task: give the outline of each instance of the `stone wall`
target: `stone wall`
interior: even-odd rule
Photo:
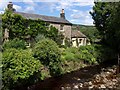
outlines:
[[[62,24],[56,24],[52,23],[49,25],[52,25],[58,29],[59,31],[59,32],[63,33],[63,35],[71,40],[71,25],[65,25],[63,26],[63,30],[60,30],[60,25]]]

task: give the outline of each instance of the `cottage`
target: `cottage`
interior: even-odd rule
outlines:
[[[72,44],[73,47],[85,46],[86,44],[86,36],[84,34],[77,30],[72,30],[71,36]]]
[[[8,6],[7,6],[9,10],[11,10],[15,11],[13,12],[21,15],[25,18],[27,19],[31,19],[35,20],[40,19],[46,22],[50,23],[50,25],[52,25],[57,28],[59,32],[61,32],[64,36],[64,37],[69,39],[72,43],[74,47],[82,45],[86,45],[86,36],[79,31],[72,31],[72,23],[70,23],[67,19],[66,21],[64,9],[62,9],[60,13],[60,17],[46,16],[44,15],[32,14],[20,12],[18,12],[14,9],[13,9],[13,5],[12,2],[9,2]],[[63,45],[65,45],[65,39],[63,39]],[[79,44],[77,44],[78,41]]]

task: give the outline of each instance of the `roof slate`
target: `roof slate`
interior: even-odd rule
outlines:
[[[78,38],[86,38],[86,36],[81,32],[77,30],[72,30],[71,35],[71,37],[75,38],[73,37]]]
[[[47,22],[56,23],[60,23],[67,24],[71,24],[68,20],[58,17],[48,16],[36,14],[32,14],[20,12],[14,12],[21,15],[25,18],[27,19],[31,19],[35,20],[40,19]]]

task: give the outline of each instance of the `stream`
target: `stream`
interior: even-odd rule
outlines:
[[[99,75],[98,77],[102,77],[99,74],[104,71],[100,71],[108,67],[107,65],[95,65],[91,66],[88,66],[75,71],[70,72],[72,73],[67,73],[63,75],[58,77],[54,77],[46,79],[43,81],[41,81],[34,85],[32,85],[28,87],[17,88],[16,90],[80,90],[79,87],[80,89],[80,85],[82,85],[81,88],[87,88],[85,89],[89,90],[87,89],[90,83],[91,83],[91,87],[93,83],[94,84],[96,84],[91,81],[94,81],[91,79],[95,78],[97,78],[94,76],[98,74]],[[117,83],[116,77],[112,74],[109,75],[111,75],[110,79],[113,80],[111,79],[115,79],[114,81],[116,80]],[[102,78],[105,78],[109,76],[104,76],[109,72],[105,71],[108,72],[105,75],[103,74]],[[103,86],[105,84],[101,84],[102,89],[103,87],[105,88],[107,87]],[[104,83],[101,81],[99,81],[96,85],[98,84],[98,86],[100,82]],[[110,70],[113,70],[112,73],[114,72],[115,74],[115,70],[112,69]],[[85,86],[85,84],[87,85],[86,83],[88,83],[88,85],[88,86],[87,86]],[[94,80],[95,82],[96,79]]]

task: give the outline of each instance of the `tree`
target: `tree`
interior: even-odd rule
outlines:
[[[111,9],[112,3],[106,2],[95,2],[95,6],[93,8],[93,12],[90,12],[90,14],[91,14],[94,21],[94,23],[96,27],[99,32],[100,36],[103,41],[106,40],[107,26],[107,25],[109,21],[107,20],[110,15],[112,12],[112,7]]]
[[[120,2],[116,3],[115,3],[113,7],[111,8],[113,8],[113,12],[109,18],[108,19],[109,23],[108,24],[107,30],[108,28],[107,39],[108,41],[107,42],[109,46],[115,50],[118,56],[118,62],[119,68],[118,66],[119,70],[120,73],[120,26],[119,28],[120,22],[120,15],[119,17],[120,13]]]
[[[103,44],[107,46],[108,47],[112,48],[116,53],[117,55],[118,53],[118,63],[120,69],[120,57],[119,59],[120,50],[120,27],[119,29],[120,21],[120,16],[119,18],[120,10],[120,2],[115,3],[115,2],[110,3],[98,2],[97,2],[93,8],[93,12],[91,12],[91,14],[95,23],[95,25],[100,33],[102,37],[102,39],[104,42]],[[120,71],[120,70],[119,68],[119,73]]]

